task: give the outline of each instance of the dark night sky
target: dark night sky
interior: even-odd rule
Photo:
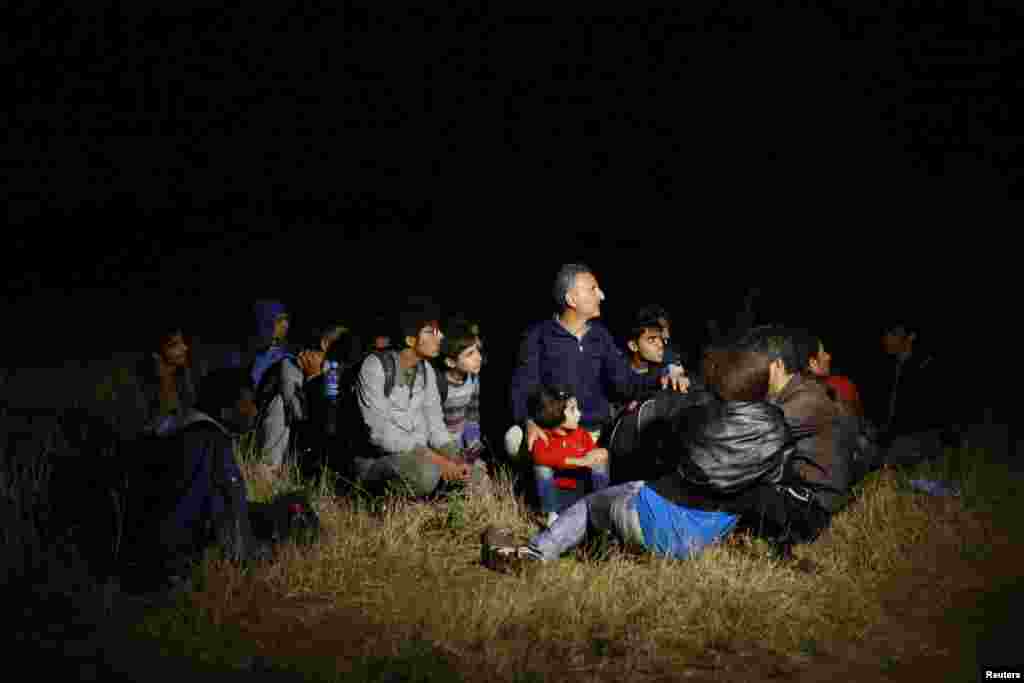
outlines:
[[[30,3],[10,21],[15,79],[9,115],[7,294],[42,340],[71,321],[88,321],[96,344],[157,316],[155,302],[175,298],[191,304],[197,327],[222,338],[247,321],[249,299],[280,295],[300,313],[378,311],[408,292],[432,294],[448,306],[477,311],[493,329],[512,330],[547,313],[550,276],[562,261],[585,260],[595,266],[610,297],[607,310],[612,317],[648,300],[659,300],[700,328],[705,317],[725,317],[752,282],[763,287],[763,315],[818,325],[835,334],[872,328],[893,309],[940,330],[951,311],[979,313],[1004,280],[995,236],[1016,210],[1008,197],[1020,188],[1019,119],[1014,93],[1019,87],[1020,9],[951,5],[925,10],[855,3],[829,10],[779,6],[748,13],[713,2],[622,14],[509,14],[481,2],[448,12],[409,10],[388,15],[346,2],[313,9],[282,2],[265,11],[188,1],[164,10],[60,9]],[[793,314],[798,301],[807,302],[807,316]]]

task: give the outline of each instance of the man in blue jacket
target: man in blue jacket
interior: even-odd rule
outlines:
[[[627,400],[669,385],[679,391],[686,391],[690,383],[679,365],[655,374],[639,375],[630,370],[627,359],[617,347],[608,329],[595,320],[601,313],[600,306],[605,297],[591,268],[581,264],[566,264],[561,267],[555,279],[553,293],[559,312],[553,318],[534,325],[527,332],[520,346],[518,363],[511,381],[511,402],[515,424],[506,435],[505,444],[510,455],[516,455],[522,446],[525,426],[526,448],[530,449],[537,438],[546,439],[544,432],[528,418],[527,398],[543,384],[568,386],[572,389],[582,413],[580,423],[597,439],[610,414],[608,390],[613,390]]]

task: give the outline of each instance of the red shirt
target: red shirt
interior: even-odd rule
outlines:
[[[584,456],[596,447],[592,435],[585,429],[581,427],[564,435],[556,433],[555,430],[545,430],[549,441],[545,444],[542,439],[536,439],[532,451],[533,460],[536,465],[548,466],[556,470],[573,469],[582,467],[580,465],[566,464],[566,458],[579,458]],[[558,488],[573,490],[577,488],[577,480],[572,478],[557,477],[553,480]]]

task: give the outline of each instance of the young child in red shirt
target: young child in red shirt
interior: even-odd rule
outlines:
[[[537,493],[541,508],[549,525],[557,518],[557,513],[591,492],[607,487],[609,483],[608,464],[608,449],[597,447],[590,432],[579,426],[580,410],[576,398],[563,388],[543,386],[530,400],[530,411],[533,421],[542,428],[546,437],[536,441],[531,452],[533,461]]]

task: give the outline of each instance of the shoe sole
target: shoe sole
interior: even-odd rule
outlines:
[[[517,548],[517,545],[514,538],[510,533],[494,527],[488,527],[483,533],[481,539],[481,563],[490,569],[503,573],[509,573],[512,569],[512,565],[516,563],[518,559],[515,552],[500,553],[499,549]]]

